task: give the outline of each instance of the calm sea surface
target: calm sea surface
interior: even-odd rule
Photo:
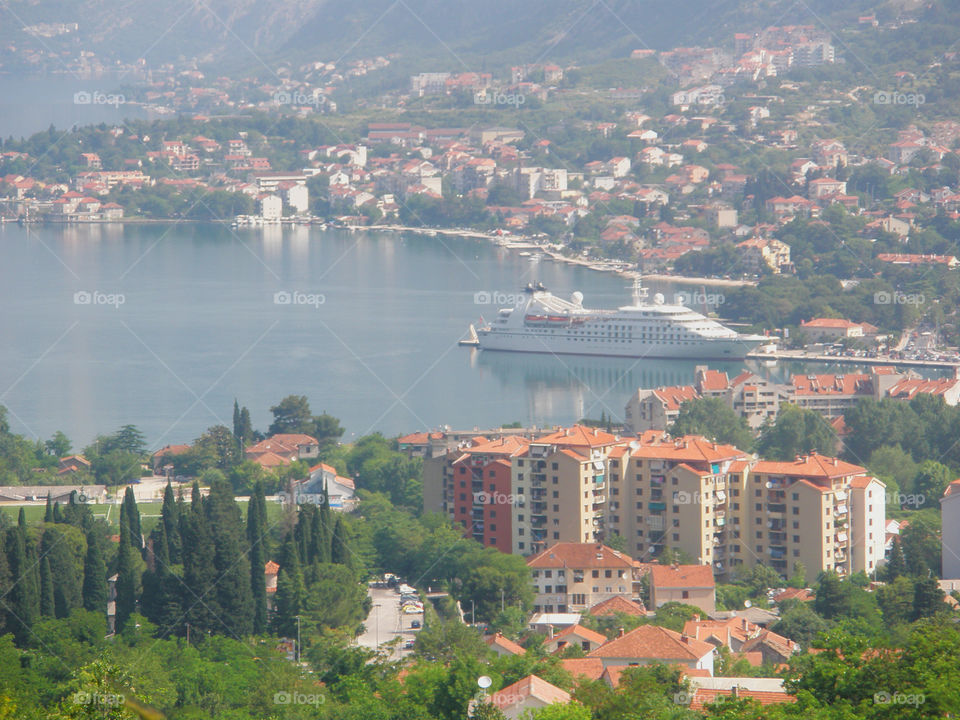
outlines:
[[[696,363],[489,353],[457,346],[469,323],[494,315],[497,301],[537,279],[562,296],[580,289],[588,307],[616,307],[630,300],[626,280],[615,276],[517,255],[481,241],[376,233],[348,233],[307,228],[238,230],[209,225],[123,226],[20,226],[9,223],[0,229],[0,399],[17,431],[44,438],[60,429],[78,446],[127,422],[139,425],[154,446],[191,440],[211,424],[230,424],[234,397],[249,407],[256,425],[264,429],[271,419],[269,407],[288,394],[307,394],[314,412],[325,410],[341,418],[350,437],[375,430],[397,433],[447,425],[460,428],[493,426],[513,421],[543,425],[572,422],[582,417],[621,416],[627,396],[638,387],[691,381]]]

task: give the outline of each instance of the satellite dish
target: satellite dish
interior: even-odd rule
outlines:
[[[655,304],[660,305],[664,304],[664,295],[661,293],[656,293],[654,296],[654,300]]]
[[[572,295],[572,302],[578,306],[582,305],[583,298],[583,294],[579,291],[575,291]]]
[[[749,609],[750,608],[752,607],[752,602],[749,600],[745,600],[744,603],[744,607]]]
[[[488,676],[483,675],[478,678],[477,683],[480,688],[484,690],[488,688],[492,685],[492,679]]]
[[[765,483],[765,487],[770,490],[773,486],[772,482],[769,482],[769,481]]]

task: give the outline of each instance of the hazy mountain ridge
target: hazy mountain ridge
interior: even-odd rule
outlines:
[[[872,9],[892,16],[907,0],[880,3],[858,0],[838,6],[828,0],[812,0],[805,6],[777,0],[752,0],[724,3],[695,0],[674,4],[640,0],[367,0],[360,6],[350,0],[291,0],[270,6],[253,0],[162,0],[148,4],[126,0],[82,0],[78,4],[59,0],[18,0],[0,9],[0,42],[25,42],[23,25],[44,22],[78,22],[80,32],[42,40],[49,48],[78,45],[92,50],[105,59],[129,62],[146,55],[149,64],[195,58],[201,62],[252,65],[282,60],[354,58],[397,53],[477,69],[484,62],[527,62],[557,59],[581,62],[625,55],[633,48],[667,49],[679,45],[714,43],[732,46],[732,34],[772,24],[808,24],[835,29]]]

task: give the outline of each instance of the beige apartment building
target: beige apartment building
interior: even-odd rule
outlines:
[[[604,525],[608,490],[607,465],[609,457],[622,454],[629,443],[618,436],[593,428],[573,426],[531,441],[525,453],[512,458],[512,483],[516,500],[513,505],[512,528],[514,553],[525,555],[534,554],[557,542],[601,542],[606,533]]]
[[[582,612],[603,601],[616,596],[631,598],[635,595],[635,583],[639,583],[639,569],[631,557],[599,543],[559,542],[529,558],[526,563],[530,569],[535,592],[534,613],[553,613]]]
[[[651,438],[631,450],[621,478],[614,481],[611,474],[611,502],[608,511],[608,528],[627,539],[629,549],[638,560],[651,561],[665,548],[675,548],[685,552],[702,564],[712,565],[720,572],[726,541],[728,491],[727,478],[731,465],[738,461],[745,463],[749,456],[734,446],[716,444],[696,435],[674,439]]]
[[[880,529],[885,527],[885,491],[883,483],[867,475],[865,468],[814,453],[791,462],[758,461],[745,472],[735,503],[736,507],[729,548],[731,566],[743,565],[748,567],[760,563],[771,566],[782,575],[790,575],[796,562],[804,563],[808,583],[812,582],[821,571],[832,570],[844,575],[861,571],[872,572],[883,557],[880,541]]]

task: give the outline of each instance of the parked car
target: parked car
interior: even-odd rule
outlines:
[[[418,620],[413,620],[411,623],[411,628],[413,629],[417,629],[421,628],[421,622]]]
[[[412,650],[414,647],[415,643],[413,640],[409,640],[404,643],[403,648],[405,650]]]

